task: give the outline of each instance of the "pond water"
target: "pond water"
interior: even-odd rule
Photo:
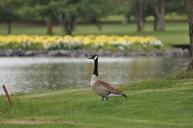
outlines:
[[[23,92],[28,92],[43,89],[48,89],[52,90],[57,89],[62,89],[70,87],[85,86],[89,86],[89,82],[93,71],[93,61],[86,58],[44,58],[36,57],[38,58],[29,57],[25,58],[23,57],[21,58],[0,58],[0,84],[6,84],[8,88],[10,93]],[[177,70],[183,70],[189,62],[189,58],[175,57],[136,57],[134,58],[99,58],[99,74],[102,79],[114,84],[128,83],[134,80],[148,79],[153,78],[160,78]],[[0,93],[2,93],[2,89],[0,89]]]

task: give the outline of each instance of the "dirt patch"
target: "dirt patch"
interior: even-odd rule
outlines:
[[[71,121],[57,120],[20,120],[12,119],[10,120],[0,120],[0,124],[5,125],[42,125],[51,124],[55,125],[59,124],[58,125],[62,124],[66,125],[64,124],[69,125],[79,125],[80,123],[76,121]]]

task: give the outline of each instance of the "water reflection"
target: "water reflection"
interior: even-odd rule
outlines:
[[[9,88],[12,93],[19,92],[28,92],[33,90],[44,89],[59,89],[68,87],[81,86],[88,86],[89,84],[90,77],[92,73],[93,67],[92,61],[84,58],[34,58],[0,58],[0,83],[9,85]],[[155,57],[146,57],[144,58],[140,57],[135,58],[99,58],[99,74],[101,78],[115,84],[125,83],[129,82],[133,80],[155,78],[159,78],[176,70],[183,70],[188,63],[189,59],[185,58]]]

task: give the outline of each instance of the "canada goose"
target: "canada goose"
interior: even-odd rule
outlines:
[[[98,56],[96,55],[91,56],[89,59],[93,59],[94,61],[94,65],[93,76],[92,74],[90,85],[93,91],[98,95],[102,97],[101,101],[102,100],[103,101],[105,97],[107,101],[108,100],[108,96],[111,94],[113,94],[119,96],[123,96],[127,98],[127,95],[126,95],[119,90],[115,88],[110,84],[104,81],[98,79]]]

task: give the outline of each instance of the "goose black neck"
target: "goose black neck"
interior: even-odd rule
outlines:
[[[94,69],[93,74],[97,76],[98,76],[98,57],[95,61],[94,59]]]

